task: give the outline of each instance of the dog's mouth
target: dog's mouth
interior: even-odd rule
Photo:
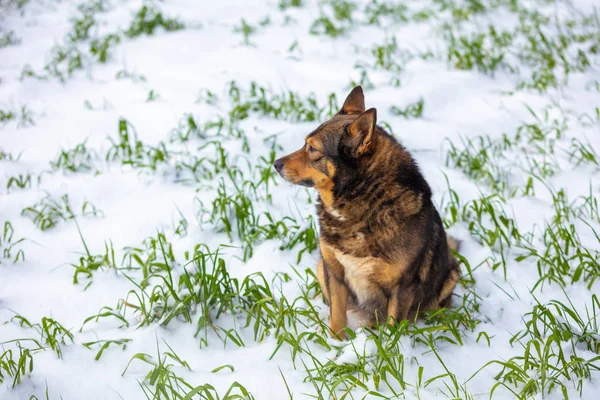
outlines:
[[[305,179],[298,182],[296,183],[299,185],[306,187],[313,187],[314,185],[314,181],[311,179]]]
[[[289,177],[285,175],[283,170],[277,172],[280,176],[282,178],[286,181],[292,184],[298,185],[306,187],[314,187],[314,183],[313,179],[307,178],[308,179],[303,179],[299,181],[295,181]]]

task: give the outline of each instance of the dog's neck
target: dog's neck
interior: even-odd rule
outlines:
[[[316,188],[319,194],[319,198],[322,204],[328,209],[332,209],[334,200],[333,190],[333,186],[334,186],[333,182],[330,182],[329,184],[323,187]]]

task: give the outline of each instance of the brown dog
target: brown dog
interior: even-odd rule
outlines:
[[[274,166],[282,177],[292,183],[315,188],[320,193],[317,207],[320,225],[320,248],[322,257],[318,265],[318,278],[323,293],[330,306],[330,326],[334,334],[344,339],[348,309],[358,311],[372,324],[386,322],[392,316],[391,322],[412,318],[419,310],[435,309],[449,305],[451,294],[459,278],[458,265],[448,246],[456,241],[447,239],[440,217],[431,200],[431,190],[409,152],[390,135],[376,124],[376,109],[365,110],[362,87],[355,87],[348,96],[340,112],[308,135],[301,149],[275,161]]]

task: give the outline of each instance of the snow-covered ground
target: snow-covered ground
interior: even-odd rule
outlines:
[[[117,0],[10,0],[0,3],[0,399],[69,399],[218,398],[294,399],[311,398],[564,398],[600,398],[600,236],[600,20],[593,0],[369,1],[325,0],[175,0],[155,1]],[[273,159],[301,147],[305,136],[336,110],[355,84],[363,85],[367,107],[377,107],[379,122],[412,151],[434,191],[435,200],[451,234],[460,239],[463,279],[455,291],[454,307],[411,324],[375,331],[357,329],[352,340],[338,342],[326,332],[328,310],[322,301],[314,275],[317,256],[314,192],[284,183],[270,167]]]

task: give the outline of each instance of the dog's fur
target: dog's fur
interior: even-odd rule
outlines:
[[[363,92],[360,86],[352,90],[339,113],[312,132],[301,149],[277,160],[274,165],[282,177],[292,183],[316,188],[319,194],[317,207],[320,225],[320,241],[321,259],[318,264],[317,273],[322,291],[330,307],[330,325],[333,332],[343,339],[348,310],[359,311],[371,324],[382,323],[393,317],[392,322],[413,318],[418,311],[448,307],[452,292],[459,278],[458,264],[449,248],[457,249],[457,242],[447,237],[439,215],[431,200],[431,190],[409,152],[390,135],[376,124],[376,109],[365,110]]]

